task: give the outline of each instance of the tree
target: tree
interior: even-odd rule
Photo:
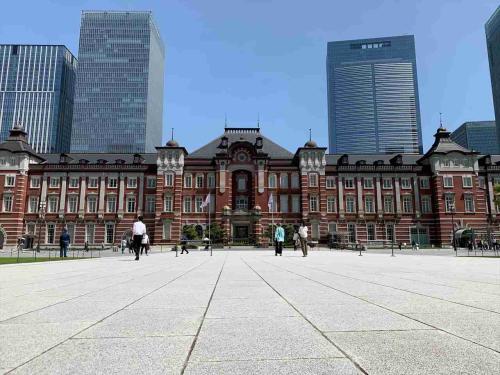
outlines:
[[[225,239],[226,236],[224,228],[221,226],[216,222],[210,224],[210,239],[211,239],[213,243],[223,243]],[[205,235],[207,238],[209,234],[208,227],[205,230]]]
[[[194,225],[184,225],[182,232],[186,237],[189,241],[190,240],[198,239],[198,234]]]

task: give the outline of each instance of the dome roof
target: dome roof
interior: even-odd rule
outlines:
[[[304,146],[306,148],[317,148],[317,143],[315,141],[311,140],[310,140],[306,142]]]
[[[178,142],[173,139],[169,140],[166,144],[167,147],[179,147],[179,146]]]

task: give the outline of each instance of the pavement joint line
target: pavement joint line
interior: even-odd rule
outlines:
[[[241,260],[257,275],[277,294],[290,306],[308,323],[325,339],[330,343],[349,360],[353,363],[354,366],[364,374],[368,375],[368,372],[362,368],[360,364],[345,351],[339,346],[330,338],[305,316],[302,312],[280,293],[261,275],[250,265],[243,259]]]
[[[346,278],[363,282],[374,285],[381,286],[413,294],[438,300],[463,306],[472,308],[496,314],[500,314],[499,312],[478,307],[469,305],[463,303],[452,301],[442,298],[428,295],[421,293],[399,288],[392,286],[379,283],[373,281],[369,281],[357,278],[350,276],[348,276],[333,272],[310,266],[304,265],[304,267],[314,270]],[[490,295],[494,298],[499,298],[499,296],[495,294]],[[461,288],[454,288],[459,290]]]
[[[381,308],[396,314],[425,325],[442,332],[463,340],[477,345],[492,351],[500,354],[500,351],[492,348],[485,345],[466,338],[453,333],[446,330],[422,321],[413,317],[409,316],[386,307],[364,299],[326,284],[308,277],[289,270],[285,268],[280,267],[267,262],[264,262],[275,267],[304,278],[318,284],[337,291],[363,301],[367,303]]]
[[[210,320],[218,320],[237,319],[259,319],[280,318],[297,318],[297,316],[295,315],[274,315],[270,316],[268,315],[266,316],[240,316],[220,317],[208,317],[205,319]]]
[[[381,332],[396,332],[417,331],[434,331],[437,329],[376,329],[372,330],[326,330],[322,332],[329,333],[362,333]]]
[[[268,358],[246,359],[238,359],[216,360],[197,360],[189,362],[191,363],[217,363],[234,362],[238,363],[239,362],[264,362],[273,361],[277,362],[282,361],[289,361],[312,360],[327,360],[331,359],[338,360],[343,360],[347,361],[349,359],[345,357],[333,356],[327,356],[323,357],[294,357],[272,358]]]
[[[15,367],[11,369],[4,374],[12,373],[11,372],[25,365],[39,357],[61,345],[87,330],[100,323],[106,319],[124,310],[128,306],[141,300],[151,294],[174,282],[175,281],[203,265],[207,264],[210,260],[210,259],[196,265],[180,275],[170,280],[154,290],[147,293],[125,306],[117,310],[96,322],[86,327],[67,338],[47,349],[43,351],[37,355]]]
[[[209,308],[211,304],[213,297],[217,287],[227,259],[227,255],[226,255],[220,271],[213,289],[199,326],[193,340],[182,368],[181,371],[181,375],[185,373],[186,369],[192,354],[204,322]]]
[[[126,339],[147,338],[155,338],[176,337],[194,337],[194,335],[182,334],[172,334],[168,335],[152,335],[130,336],[114,336],[92,337],[73,337],[69,338],[70,341],[85,340],[96,340],[117,339]]]
[[[51,307],[71,301],[88,295],[93,293],[100,292],[113,287],[117,285],[129,282],[138,278],[142,278],[149,275],[160,272],[166,271],[163,269],[135,277],[115,283],[106,287],[95,290],[64,300],[30,311],[8,318],[0,321],[0,324],[2,324],[19,317]],[[128,271],[119,273],[125,273]],[[100,279],[99,277],[95,280]]]

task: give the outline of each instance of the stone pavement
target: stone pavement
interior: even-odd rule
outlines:
[[[129,256],[47,263],[0,266],[0,372],[20,374],[306,374],[500,374],[500,260],[488,258],[464,258],[411,255],[391,257],[386,254],[364,254],[361,258],[355,252],[312,252],[308,258],[300,257],[299,252],[285,251],[283,257],[275,257],[271,251],[236,251],[216,251],[211,258],[207,252],[195,252],[175,258],[175,253],[153,254],[136,262]]]

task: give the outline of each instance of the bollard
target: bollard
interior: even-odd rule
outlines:
[[[178,247],[176,243],[175,247],[176,257],[178,257]]]
[[[362,256],[362,248],[360,245],[359,250],[359,256]]]
[[[391,256],[394,257],[394,243],[392,243],[391,250]]]

